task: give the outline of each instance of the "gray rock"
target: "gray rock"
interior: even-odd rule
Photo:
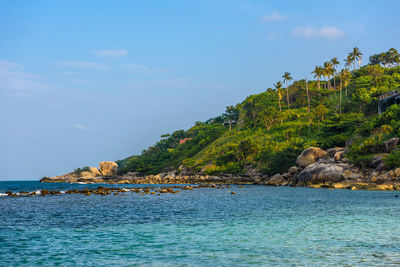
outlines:
[[[288,169],[288,173],[292,174],[292,175],[298,172],[299,170],[299,168],[295,166],[293,166]]]
[[[337,153],[344,150],[344,148],[340,147],[336,147],[334,148],[330,148],[325,151],[328,153],[330,157],[334,157],[336,153]]]
[[[283,175],[278,174],[275,174],[268,182],[268,184],[273,185],[278,185],[285,180],[284,179],[282,176]]]
[[[385,142],[384,144],[385,152],[388,153],[389,153],[396,148],[397,148],[400,139],[398,138],[391,138],[391,139]]]
[[[308,166],[299,173],[298,178],[299,182],[306,184],[326,183],[329,182],[339,182],[344,180],[343,173],[345,168],[348,168],[348,166],[341,164],[330,164],[317,162]]]
[[[302,167],[305,167],[315,162],[319,159],[326,156],[327,154],[327,152],[317,147],[310,147],[306,149],[298,156],[298,157],[296,161],[297,164]]]

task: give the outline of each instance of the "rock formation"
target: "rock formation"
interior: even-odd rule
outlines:
[[[118,166],[116,162],[108,161],[101,161],[99,165],[100,172],[105,176],[112,176],[117,174]]]

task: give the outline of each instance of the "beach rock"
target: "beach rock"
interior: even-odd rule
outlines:
[[[347,170],[343,172],[343,175],[344,179],[347,179],[354,173],[349,170]]]
[[[269,185],[278,185],[285,180],[284,179],[282,176],[283,175],[277,174],[275,174],[268,182]]]
[[[92,172],[88,171],[83,171],[85,172],[81,172],[79,176],[79,178],[87,179],[92,178],[96,177],[95,176]]]
[[[334,157],[336,153],[344,150],[344,148],[340,147],[336,147],[334,148],[330,148],[325,151],[329,154],[330,157]]]
[[[99,166],[100,172],[105,176],[111,176],[117,174],[118,166],[116,162],[108,161],[102,161]]]
[[[302,155],[299,155],[296,161],[297,164],[302,167],[305,167],[315,162],[319,159],[326,156],[327,154],[327,152],[317,147],[309,147],[300,154]]]
[[[369,165],[369,167],[373,168],[377,168],[379,165],[383,163],[383,156],[381,155],[377,155],[373,157],[371,161],[368,165]]]
[[[391,138],[391,139],[385,142],[384,144],[385,152],[388,153],[389,153],[396,148],[397,148],[400,139],[398,138]]]
[[[95,176],[100,176],[102,175],[99,170],[95,167],[89,167],[88,170],[90,172]]]
[[[288,173],[292,175],[298,172],[299,170],[299,168],[295,166],[293,166],[288,169]]]
[[[334,156],[334,160],[337,161],[342,161],[345,155],[345,151],[338,151],[340,152],[336,152]]]
[[[396,168],[394,171],[395,175],[398,177],[400,177],[400,168]]]
[[[343,175],[345,166],[337,164],[325,163],[317,162],[308,166],[300,172],[297,178],[301,182],[305,184],[312,184],[321,183],[334,182],[334,183],[342,181],[344,179]]]

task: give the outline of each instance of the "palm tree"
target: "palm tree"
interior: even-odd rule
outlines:
[[[279,107],[280,111],[281,112],[282,112],[281,107],[281,101],[283,97],[282,87],[282,83],[279,81],[276,83],[272,85],[275,87],[275,88],[278,94]]]
[[[350,71],[346,68],[341,71],[341,80],[343,81],[343,85],[346,89],[346,99],[348,95],[348,86],[351,78],[351,74]]]
[[[358,61],[359,67],[361,66],[361,62],[363,54],[360,50],[359,48],[355,47],[354,47],[352,52],[348,54],[353,58],[354,69],[356,68],[355,63],[356,65],[356,61]]]
[[[350,52],[344,61],[345,61],[345,66],[347,69],[351,69],[350,68],[354,60],[353,57],[351,53]]]
[[[323,74],[325,78],[327,77],[329,82],[329,79],[332,73],[332,63],[330,62],[326,62],[324,63],[323,72],[325,74]],[[326,83],[329,87],[330,89],[330,83]]]
[[[290,75],[292,74],[288,72],[285,72],[283,76],[281,77],[283,78],[285,83],[286,83],[287,98],[287,102],[288,108],[290,110],[289,94],[288,82],[293,79]]]
[[[323,75],[323,68],[320,66],[316,66],[314,70],[314,71],[311,72],[313,73],[315,78],[317,78],[318,82],[317,85],[318,83],[318,93],[320,90],[320,79]]]
[[[336,66],[340,64],[340,62],[339,62],[337,57],[333,57],[335,58],[331,59],[331,61],[330,61],[332,65],[333,74],[334,82],[334,88],[336,91],[336,81],[335,77],[336,73]]]

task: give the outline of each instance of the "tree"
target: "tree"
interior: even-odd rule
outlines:
[[[350,54],[353,59],[354,69],[357,67],[355,65],[356,61],[358,61],[359,67],[361,66],[361,62],[363,54],[360,50],[359,48],[355,47],[354,47],[352,52]]]
[[[283,78],[285,83],[286,83],[287,98],[287,102],[288,108],[290,110],[289,92],[288,83],[289,81],[293,79],[290,75],[292,75],[288,72],[285,72],[283,76],[281,77]]]
[[[228,106],[226,107],[226,111],[224,115],[224,116],[229,122],[229,130],[233,129],[232,128],[232,123],[233,121],[237,121],[239,113],[238,114],[238,109],[233,106]]]
[[[323,68],[320,66],[316,66],[313,72],[312,70],[312,74],[313,73],[315,78],[317,78],[318,93],[320,90],[320,79],[323,75]]]
[[[324,120],[324,116],[327,114],[328,110],[324,105],[321,104],[319,105],[318,106],[314,108],[313,112],[318,121],[318,127],[320,123],[320,122]]]
[[[342,87],[343,85],[346,89],[346,99],[348,95],[348,86],[351,78],[351,74],[349,70],[346,68],[341,71],[341,79],[343,82]]]
[[[331,62],[325,62],[324,65],[323,69],[324,77],[327,78],[328,78],[328,82],[333,71],[332,64]],[[330,83],[327,83],[329,88],[330,88]],[[325,89],[327,89],[326,87]]]
[[[351,66],[354,60],[354,59],[351,53],[350,52],[344,61],[345,61],[345,67],[348,69],[350,69]]]
[[[280,112],[282,112],[281,105],[281,100],[283,99],[282,84],[279,80],[278,82],[274,84],[274,86],[277,92],[278,96],[279,106]]]
[[[335,77],[336,73],[336,66],[340,64],[340,62],[339,62],[337,57],[333,57],[335,58],[331,59],[331,61],[330,61],[332,65],[333,74],[334,82],[334,88],[336,91],[336,81]]]

